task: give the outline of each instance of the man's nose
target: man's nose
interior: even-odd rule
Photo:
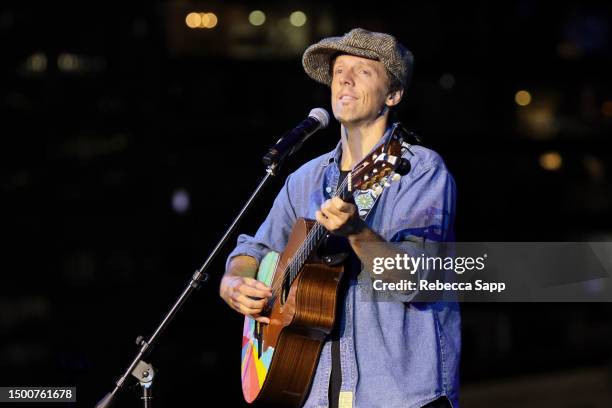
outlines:
[[[347,70],[348,71],[343,71],[343,72],[339,74],[339,78],[340,84],[345,85],[353,85],[354,81],[353,80],[352,74],[351,72]]]

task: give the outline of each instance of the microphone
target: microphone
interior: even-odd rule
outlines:
[[[278,142],[268,152],[263,158],[263,163],[267,166],[277,164],[286,157],[296,152],[307,139],[318,130],[328,126],[330,119],[328,112],[322,108],[316,108],[311,110],[307,118],[304,120],[293,129],[284,134]]]

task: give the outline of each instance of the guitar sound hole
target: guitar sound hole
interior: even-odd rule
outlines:
[[[288,296],[289,292],[289,283],[287,279],[285,278],[283,281],[282,289],[281,293],[280,302],[281,300],[281,305],[284,305]]]
[[[255,337],[256,341],[258,358],[261,358],[262,354],[263,344],[263,329],[261,323],[260,323],[256,321],[255,324]]]

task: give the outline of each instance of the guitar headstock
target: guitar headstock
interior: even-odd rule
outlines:
[[[404,149],[408,148],[406,143],[404,143],[401,134],[398,130],[401,125],[395,122],[389,140],[377,148],[360,162],[349,175],[350,179],[348,185],[349,191],[358,190],[367,190],[373,188],[378,195],[383,188],[389,186],[391,182],[399,180],[401,176],[407,174],[410,170],[410,161],[401,157]]]

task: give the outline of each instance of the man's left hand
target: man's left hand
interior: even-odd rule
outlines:
[[[354,204],[348,203],[338,197],[334,197],[324,202],[319,211],[317,211],[315,216],[317,221],[325,227],[329,231],[337,235],[347,237],[362,232],[367,226],[365,222],[359,217],[357,208]]]

